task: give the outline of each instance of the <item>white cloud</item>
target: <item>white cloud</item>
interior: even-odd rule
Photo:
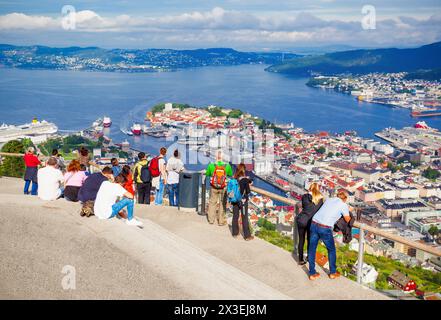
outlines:
[[[60,23],[55,19],[49,17],[41,16],[32,16],[26,15],[22,13],[12,13],[0,16],[0,30],[17,29],[48,29],[58,27],[60,26]]]
[[[405,16],[377,21],[377,30],[363,30],[359,21],[325,20],[306,12],[301,12],[294,15],[281,12],[277,15],[258,15],[240,11],[226,10],[218,6],[209,11],[197,11],[175,15],[152,17],[122,15],[111,17],[101,16],[93,11],[87,10],[71,13],[70,18],[76,17],[76,28],[75,32],[91,34],[98,32],[102,34],[125,34],[133,39],[132,34],[144,33],[143,38],[153,39],[170,43],[192,43],[203,46],[203,43],[218,43],[224,45],[236,45],[242,43],[282,44],[286,45],[300,43],[344,43],[358,45],[383,45],[401,43],[405,44],[414,43],[426,43],[439,40],[441,36],[441,14],[436,14],[425,19],[417,19]],[[61,17],[36,16],[26,15],[22,13],[12,13],[0,16],[0,32],[13,32],[18,30],[33,31],[43,30],[64,32],[61,27]]]

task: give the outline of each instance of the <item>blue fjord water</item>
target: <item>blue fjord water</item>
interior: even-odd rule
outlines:
[[[331,91],[310,88],[305,85],[307,79],[295,79],[278,74],[265,72],[263,65],[244,65],[229,67],[211,67],[188,69],[175,72],[151,73],[117,73],[6,69],[0,69],[0,122],[19,124],[31,121],[34,116],[54,122],[63,130],[76,130],[87,127],[97,118],[107,115],[113,119],[113,125],[108,135],[116,141],[125,139],[124,134],[118,129],[130,127],[134,121],[142,121],[147,110],[158,102],[179,102],[199,106],[205,106],[210,104],[241,109],[274,122],[292,123],[311,132],[322,130],[333,132],[343,132],[347,130],[356,130],[360,136],[374,138],[374,133],[390,126],[398,128],[414,124],[416,120],[410,117],[408,110],[367,103],[358,102],[351,96]],[[154,152],[163,140],[146,137],[127,137],[134,148]],[[432,127],[441,129],[441,117],[425,119]]]

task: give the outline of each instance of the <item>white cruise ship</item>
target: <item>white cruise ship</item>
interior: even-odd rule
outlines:
[[[45,121],[39,121],[35,119],[32,122],[32,123],[20,125],[10,125],[2,124],[0,127],[0,143],[4,143],[12,140],[24,138],[31,138],[32,141],[38,143],[45,140],[48,136],[57,133],[58,127],[53,123]]]

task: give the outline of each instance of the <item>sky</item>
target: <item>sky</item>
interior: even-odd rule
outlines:
[[[76,46],[97,46],[105,48],[167,48],[186,49],[216,47],[231,47],[239,50],[260,51],[294,50],[298,48],[343,46],[369,48],[378,47],[414,47],[434,42],[441,41],[441,0],[306,0],[165,0],[123,1],[101,0],[72,0],[68,2],[50,0],[26,1],[0,0],[0,43],[23,45],[44,45],[57,47]],[[69,9],[62,10],[64,5],[71,5]]]

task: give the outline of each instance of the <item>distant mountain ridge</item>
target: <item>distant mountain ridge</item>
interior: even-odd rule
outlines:
[[[50,69],[73,70],[110,71],[143,72],[166,71],[193,67],[212,66],[225,66],[245,64],[274,64],[280,62],[285,58],[291,59],[299,56],[291,53],[242,52],[229,48],[216,48],[189,50],[157,49],[105,49],[97,47],[77,47],[55,48],[43,46],[17,46],[5,44],[0,44],[0,66],[30,69]]]
[[[418,48],[400,49],[393,48],[385,49],[367,49],[344,51],[312,56],[305,56],[273,65],[266,69],[267,71],[288,74],[298,76],[309,76],[313,73],[319,73],[325,75],[332,75],[344,73],[363,74],[374,72],[393,72],[427,70],[441,68],[441,42],[437,42],[432,44],[422,46]]]

